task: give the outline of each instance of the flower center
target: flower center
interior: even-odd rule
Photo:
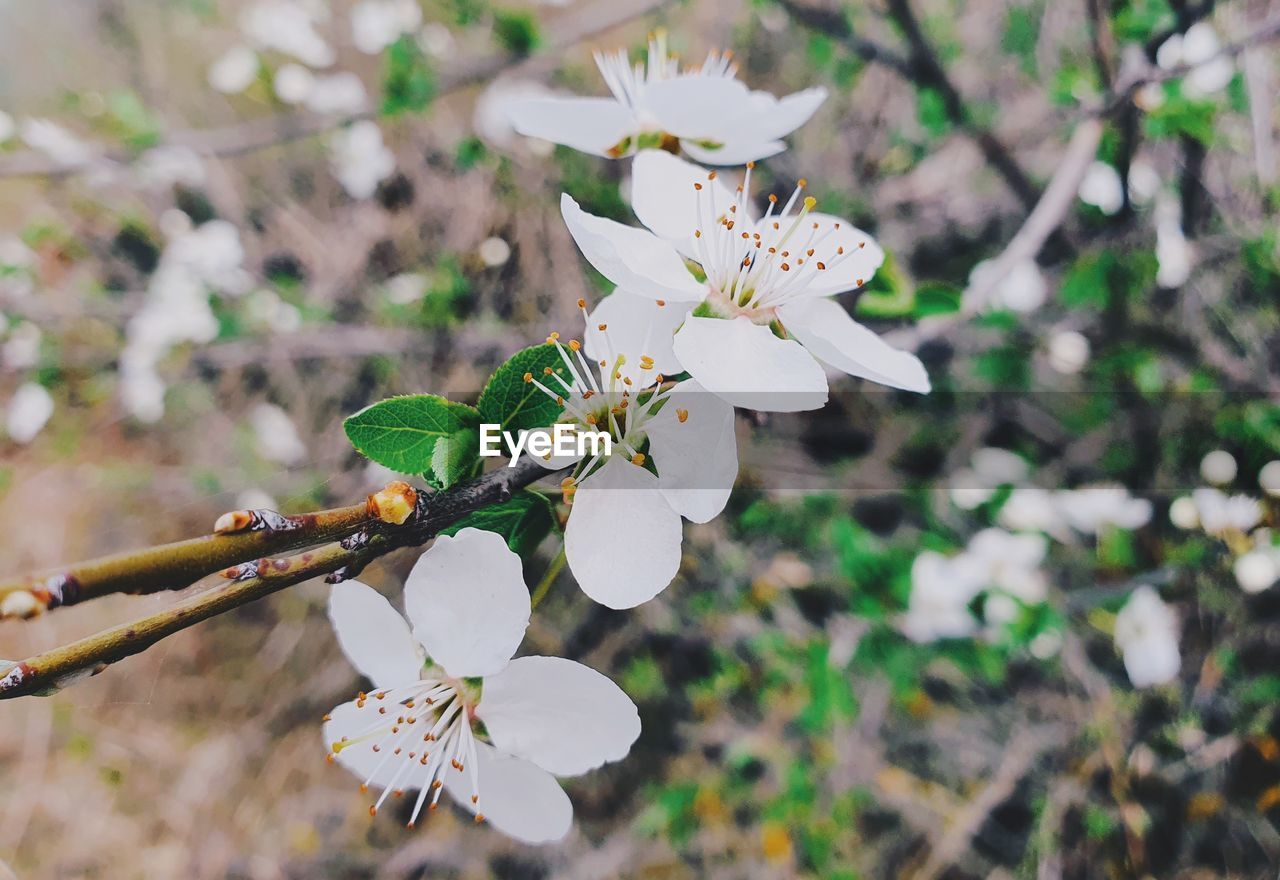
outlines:
[[[637,466],[645,465],[646,426],[663,408],[673,386],[656,369],[654,358],[646,354],[640,354],[635,370],[625,354],[618,352],[609,335],[607,323],[599,323],[596,328],[604,350],[594,369],[588,362],[579,341],[560,342],[560,333],[552,333],[545,341],[555,346],[568,373],[568,379],[547,367],[541,379],[527,373],[525,379],[564,408],[564,416],[561,420],[586,430],[607,432],[611,436],[613,449],[607,454],[602,451],[578,463],[573,474],[562,483],[567,495],[571,495],[578,482],[594,473],[609,456],[622,452]],[[585,300],[578,300],[584,319],[588,319]],[[649,346],[646,338],[641,350]]]
[[[389,795],[402,796],[406,790],[419,789],[419,794],[408,825],[413,828],[430,794],[429,809],[436,810],[447,772],[469,773],[472,805],[479,806],[479,785],[474,722],[477,696],[475,687],[467,682],[436,675],[437,669],[431,669],[428,677],[406,687],[359,694],[356,709],[367,716],[367,727],[360,732],[332,743],[330,760],[345,749],[368,744],[379,758],[360,787],[363,793],[372,784],[384,785],[382,793],[370,809],[370,814],[375,815]],[[483,814],[477,811],[476,822],[483,821]]]
[[[743,181],[728,204],[717,204],[716,187],[695,181],[697,217],[693,248],[710,287],[709,316],[721,317],[747,316],[756,323],[767,324],[774,320],[773,309],[806,294],[816,284],[826,281],[855,253],[865,247],[865,240],[846,247],[847,231],[841,221],[825,216],[811,216],[817,199],[801,195],[808,183],[802,178],[788,200],[779,209],[777,196],[769,195],[767,212],[757,221],[749,216],[750,187],[754,163],[748,163]],[[864,278],[852,278],[853,286],[860,287],[866,282]],[[715,182],[718,172],[708,172],[707,183]]]

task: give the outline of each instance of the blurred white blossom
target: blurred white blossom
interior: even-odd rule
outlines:
[[[501,266],[507,262],[511,254],[511,247],[503,238],[494,236],[484,239],[478,249],[478,254],[482,262],[489,267]]]
[[[514,108],[526,101],[553,97],[556,93],[543,84],[529,80],[509,77],[500,77],[492,82],[482,93],[476,103],[472,123],[476,135],[490,147],[501,152],[510,152],[521,147],[534,154],[549,152],[552,147],[551,142],[540,138],[527,138],[517,133],[512,120],[512,112]],[[546,149],[540,149],[539,145],[545,145]]]
[[[1186,238],[1181,225],[1180,208],[1172,198],[1161,198],[1156,204],[1156,254],[1158,266],[1157,282],[1162,288],[1175,289],[1185,284],[1190,277],[1194,263],[1192,247]]]
[[[418,0],[361,0],[350,11],[353,42],[358,50],[367,54],[377,54],[400,38],[404,34],[414,30],[422,23],[422,11]]]
[[[1089,363],[1091,348],[1088,338],[1075,330],[1061,330],[1051,334],[1048,341],[1048,361],[1051,368],[1062,375],[1073,375],[1079,373]]]
[[[1184,66],[1191,68],[1182,78],[1182,93],[1189,97],[1196,98],[1208,97],[1225,89],[1233,79],[1235,72],[1234,62],[1223,53],[1220,40],[1213,26],[1204,20],[1193,25],[1183,34],[1175,34],[1162,43],[1157,52],[1156,59],[1158,66],[1165,70],[1174,70]]]
[[[62,166],[78,167],[90,164],[96,155],[92,148],[77,138],[64,128],[50,120],[38,118],[27,118],[22,121],[19,131],[21,138],[29,147],[42,153]]]
[[[1266,463],[1258,474],[1258,481],[1259,485],[1265,493],[1273,497],[1280,497],[1280,459]]]
[[[1258,499],[1242,494],[1230,496],[1216,488],[1203,487],[1195,490],[1192,495],[1196,508],[1200,525],[1206,533],[1218,537],[1223,537],[1237,533],[1247,533],[1262,520],[1263,509]]]
[[[1130,198],[1135,204],[1146,204],[1155,198],[1161,186],[1161,179],[1154,165],[1144,158],[1136,158],[1131,163],[1129,170],[1128,186]]]
[[[202,186],[205,181],[206,175],[203,161],[195,151],[187,147],[177,146],[159,146],[146,151],[137,160],[134,167],[141,183],[145,188],[158,190],[169,188],[176,184],[194,187]]]
[[[54,402],[48,391],[40,383],[28,382],[19,387],[8,404],[6,419],[6,428],[8,436],[15,442],[25,444],[34,439],[47,423],[54,411]]]
[[[245,46],[235,46],[228,50],[210,66],[207,78],[209,85],[216,90],[225,94],[238,94],[246,90],[256,79],[259,67],[259,60],[256,52]]]
[[[240,295],[248,289],[252,279],[243,267],[245,254],[237,228],[227,221],[214,220],[187,231],[180,231],[170,240],[150,281],[147,302],[130,320],[126,328],[126,344],[120,359],[121,397],[127,409],[142,422],[154,422],[163,416],[165,385],[158,373],[158,364],[174,346],[187,342],[204,343],[216,338],[219,327],[209,303],[210,292]]]
[[[273,76],[273,90],[279,100],[286,104],[295,105],[305,103],[311,95],[315,85],[315,78],[310,70],[298,64],[288,63],[279,67]]]
[[[1238,466],[1236,460],[1228,451],[1219,449],[1206,454],[1201,461],[1199,469],[1202,477],[1208,483],[1219,486],[1228,484],[1235,480],[1238,472]]]
[[[975,265],[970,273],[968,286],[965,292],[965,299],[972,301],[981,296],[981,305],[1023,313],[1033,312],[1045,303],[1048,295],[1048,284],[1038,264],[1032,258],[1018,262],[1010,267],[1003,277],[993,283],[992,274],[996,267],[996,261],[984,260]]]
[[[1267,546],[1248,551],[1237,558],[1233,566],[1233,572],[1238,584],[1245,592],[1252,593],[1261,592],[1273,586],[1280,577],[1280,549]]]
[[[1178,528],[1186,530],[1198,528],[1200,524],[1198,509],[1194,500],[1187,495],[1174,499],[1170,506],[1169,517],[1172,524]]]
[[[452,33],[447,26],[439,22],[428,22],[421,30],[418,40],[419,47],[428,55],[434,58],[445,58],[454,48],[454,39]]]
[[[1095,161],[1089,167],[1080,185],[1078,194],[1081,201],[1096,207],[1105,214],[1110,215],[1117,213],[1124,205],[1124,184],[1115,168],[1106,162]]]
[[[316,114],[348,116],[359,113],[368,108],[368,96],[364,85],[358,76],[350,72],[341,72],[315,78],[312,87],[305,100],[307,108]]]
[[[240,23],[242,32],[260,48],[271,49],[290,55],[311,67],[322,68],[331,65],[334,60],[333,50],[316,30],[316,24],[327,18],[327,5],[322,3],[309,3],[298,0],[259,0],[241,14]]]
[[[911,590],[906,613],[899,622],[900,629],[911,640],[922,643],[949,638],[960,638],[974,635],[978,629],[978,621],[969,608],[970,604],[980,593],[983,586],[979,579],[977,570],[958,557],[948,557],[933,551],[925,551],[916,556],[911,568]]]
[[[1142,688],[1166,683],[1176,678],[1181,664],[1178,642],[1179,631],[1177,617],[1150,586],[1143,586],[1136,589],[1116,617],[1114,635],[1116,645],[1121,651],[1128,676],[1135,687]]]
[[[334,133],[329,140],[330,162],[334,175],[349,195],[357,199],[369,198],[375,193],[379,183],[391,175],[395,168],[395,155],[384,145],[381,130],[374,121],[362,120]]]
[[[1111,527],[1129,530],[1138,528],[1148,523],[1152,514],[1151,501],[1132,497],[1126,488],[1120,485],[1105,484],[1060,491],[1056,496],[1057,504],[1066,521],[1076,530],[1086,534],[1097,534]]]
[[[1007,450],[991,447],[976,449],[971,458],[970,466],[956,471],[949,480],[949,490],[952,503],[959,509],[972,510],[991,499],[998,487],[1018,483],[1027,477],[1029,467],[1025,459]]]
[[[42,333],[35,323],[28,321],[22,321],[11,328],[0,355],[5,367],[15,370],[25,369],[33,366],[38,362]]]
[[[273,404],[261,403],[254,407],[249,416],[250,423],[254,433],[258,454],[264,459],[286,466],[291,466],[300,463],[306,459],[308,452],[305,443],[301,440],[294,422],[282,408]]]
[[[1001,526],[1016,531],[1036,531],[1054,535],[1061,533],[1063,521],[1053,492],[1039,487],[1028,486],[1015,488],[998,513],[997,520]]]

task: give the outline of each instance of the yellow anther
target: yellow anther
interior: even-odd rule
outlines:
[[[533,375],[530,371],[523,374],[523,380],[525,383],[529,383],[533,380]]]
[[[718,172],[713,170],[713,171],[709,172],[708,176],[708,180],[714,180],[718,177]]]
[[[807,180],[804,178],[800,178],[797,183],[798,188],[802,189],[807,186]]]
[[[575,352],[579,351],[581,347],[581,343],[577,340],[570,340],[568,345],[571,350]]]
[[[816,198],[809,196],[804,199],[804,204],[805,210],[811,210],[815,207],[817,202]]]
[[[552,375],[554,371],[551,367],[543,367],[543,374],[548,376]]]
[[[603,331],[607,330],[607,323],[602,323],[598,324],[598,331]]]
[[[677,418],[679,423],[685,423],[689,417],[689,413],[687,409],[677,409],[676,412]]]
[[[666,301],[662,299],[657,299],[656,302],[657,306],[662,307],[666,306]]]
[[[645,463],[645,455],[642,453],[637,453],[632,457],[631,461],[634,465],[641,466]]]
[[[579,298],[577,301],[577,306],[581,309],[586,307],[586,300],[583,298]]]

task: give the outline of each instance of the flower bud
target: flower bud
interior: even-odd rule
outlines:
[[[0,619],[7,618],[18,618],[29,619],[40,615],[45,609],[44,605],[32,592],[21,590],[8,594],[0,603]]]
[[[413,487],[404,481],[389,482],[382,490],[368,497],[368,511],[384,523],[400,525],[407,521],[415,511],[417,495]]]

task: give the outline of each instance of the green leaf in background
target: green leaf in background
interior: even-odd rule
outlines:
[[[918,286],[915,291],[913,316],[917,319],[936,315],[951,314],[960,311],[963,292],[958,286],[936,282],[927,282]]]
[[[522,56],[527,55],[539,46],[541,39],[535,17],[529,11],[494,10],[493,32],[495,40],[506,50],[516,55]]]
[[[397,472],[409,474],[430,474],[434,471],[433,457],[437,443],[443,438],[450,438],[467,428],[473,435],[480,417],[474,408],[433,395],[414,395],[390,398],[371,405],[344,420],[344,429],[353,446],[368,458]],[[446,475],[456,463],[452,454],[446,453],[441,460],[446,466]]]
[[[548,426],[554,423],[562,413],[562,407],[534,385],[524,380],[524,374],[530,373],[549,389],[560,390],[559,383],[544,371],[549,368],[568,382],[569,374],[560,355],[553,344],[543,344],[520,350],[495,371],[476,402],[482,422],[502,425],[502,430],[513,432]]]
[[[886,253],[885,260],[858,297],[854,310],[855,315],[874,318],[895,318],[911,315],[915,305],[915,289],[911,282],[898,268],[892,254]]]
[[[493,532],[502,536],[512,551],[527,559],[555,526],[555,517],[550,501],[543,495],[527,489],[515,495],[508,501],[475,511],[443,530],[442,534],[452,535],[464,528],[470,527]]]
[[[412,36],[404,35],[389,47],[386,53],[386,67],[383,79],[383,101],[381,112],[383,116],[393,116],[406,112],[420,111],[426,108],[435,93],[435,78],[429,60]]]

